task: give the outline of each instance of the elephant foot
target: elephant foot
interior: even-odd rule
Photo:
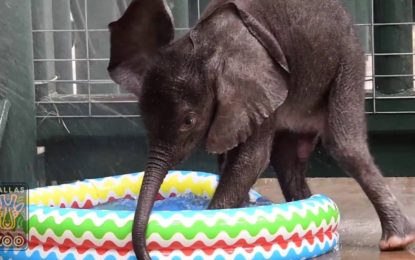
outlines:
[[[409,245],[415,242],[415,223],[409,221],[405,218],[399,229],[395,222],[394,225],[394,231],[385,232],[385,230],[379,245],[380,250],[385,251],[400,250],[404,249]],[[398,229],[403,231],[400,232],[396,231]]]

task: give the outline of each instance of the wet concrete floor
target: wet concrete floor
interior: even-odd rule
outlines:
[[[325,194],[335,201],[339,207],[341,216],[341,220],[339,229],[340,235],[340,249],[336,252],[317,258],[319,260],[346,259],[347,260],[373,260],[371,259],[392,260],[415,259],[415,244],[405,251],[387,252],[380,252],[377,246],[381,235],[381,227],[376,212],[367,198],[356,182],[350,178],[309,178],[308,182],[314,194]],[[401,206],[408,215],[415,219],[415,178],[384,178],[393,192],[400,202]],[[273,201],[280,203],[284,201],[277,181],[277,179],[259,179],[254,188],[254,189]]]

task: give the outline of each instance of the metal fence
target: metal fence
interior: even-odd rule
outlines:
[[[356,28],[366,52],[366,82],[367,98],[366,106],[367,113],[374,114],[411,114],[415,113],[414,73],[414,53],[413,51],[415,42],[414,33],[414,1],[410,0],[391,1],[385,0],[342,0],[354,17]]]
[[[93,118],[138,117],[137,101],[133,95],[127,93],[109,79],[106,70],[109,52],[109,34],[106,25],[120,16],[131,0],[32,0],[32,15],[34,50],[35,83],[37,112],[37,119],[42,120],[49,118]],[[342,0],[353,15],[356,22],[356,28],[366,52],[367,62],[366,88],[367,92],[367,112],[372,114],[405,113],[415,113],[414,76],[414,67],[413,0],[393,1],[387,0]],[[198,19],[209,0],[169,0],[175,20],[176,37],[183,35]]]

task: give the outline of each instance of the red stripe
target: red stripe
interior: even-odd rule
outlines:
[[[87,250],[91,248],[96,248],[97,252],[102,254],[110,250],[124,251],[123,255],[132,250],[132,242],[128,242],[125,246],[121,247],[117,246],[116,244],[111,241],[105,241],[102,245],[98,246],[89,240],[84,240],[82,244],[77,244],[70,239],[65,239],[62,244],[57,243],[53,238],[47,238],[45,242],[40,241],[37,237],[32,236],[29,243],[29,247],[32,248],[38,245],[42,245],[46,251],[53,247],[59,247],[60,252],[64,252],[71,248],[75,248],[78,252],[82,254]]]
[[[244,247],[249,253],[256,246],[260,246],[269,251],[273,245],[278,244],[281,248],[285,250],[290,242],[293,242],[299,248],[305,239],[310,244],[314,244],[317,238],[322,243],[327,236],[331,240],[333,236],[332,229],[328,228],[325,232],[323,229],[319,229],[317,233],[313,235],[311,231],[308,231],[305,235],[301,237],[296,233],[288,239],[284,239],[283,236],[279,236],[270,242],[266,241],[264,237],[258,238],[254,243],[249,243],[244,239],[240,239],[231,244],[227,243],[223,240],[218,241],[212,245],[207,245],[202,241],[197,241],[189,246],[185,246],[180,241],[176,241],[171,244],[167,248],[154,241],[149,243],[148,247],[150,251],[153,250],[163,251],[164,250],[181,250],[190,248],[195,250],[197,249],[201,249],[210,251],[210,248],[214,249],[219,248],[224,248],[233,247],[231,248]]]
[[[224,241],[220,241],[211,246],[203,246],[202,247],[203,243],[196,243],[189,247],[183,247],[179,248],[180,243],[173,243],[172,247],[164,248],[159,247],[154,249],[155,243],[151,243],[154,245],[149,245],[148,249],[151,251],[156,250],[166,256],[169,256],[173,250],[178,250],[182,252],[187,257],[193,254],[197,250],[202,251],[205,255],[209,256],[213,255],[214,251],[220,248],[225,251],[229,254],[231,254],[238,248],[243,248],[246,252],[251,253],[257,247],[262,247],[265,251],[269,252],[274,244],[278,244],[284,250],[288,247],[288,243],[294,242],[298,248],[305,239],[313,246],[317,241],[317,240],[321,240],[320,233],[318,236],[304,237],[298,241],[287,240],[283,240],[279,241],[280,237],[272,242],[266,242],[264,238],[257,239],[254,244],[248,244],[244,239],[238,240],[235,244],[231,245],[227,245]],[[324,238],[324,235],[332,237],[331,230],[322,233]],[[294,235],[292,238],[294,239]]]
[[[151,251],[156,250],[164,254],[168,254],[174,250],[181,250],[186,256],[190,256],[197,249],[202,250],[207,255],[212,255],[217,248],[221,248],[231,254],[236,248],[244,248],[249,253],[251,253],[255,246],[261,246],[265,251],[270,251],[273,245],[278,244],[283,250],[287,249],[289,243],[292,242],[299,248],[305,239],[311,245],[315,244],[318,240],[322,243],[326,237],[332,240],[334,232],[337,230],[337,225],[330,226],[325,232],[321,227],[314,236],[310,230],[305,235],[301,237],[296,233],[288,239],[285,239],[281,236],[276,237],[273,241],[267,242],[264,237],[258,238],[254,243],[248,243],[244,238],[237,240],[234,244],[229,244],[222,240],[216,242],[215,244],[208,246],[202,241],[197,241],[189,246],[184,246],[181,242],[177,241],[174,242],[166,248],[155,242],[150,242],[147,248]],[[125,246],[119,247],[111,241],[105,241],[102,245],[98,246],[89,240],[85,240],[82,244],[76,244],[72,239],[65,239],[63,243],[64,246],[60,245],[52,238],[47,238],[45,242],[41,242],[36,236],[30,236],[29,247],[31,249],[38,245],[42,245],[43,249],[47,251],[54,247],[58,247],[60,252],[65,252],[71,248],[75,248],[80,255],[90,248],[94,248],[98,254],[103,254],[110,250],[116,250],[120,255],[124,255],[128,253],[132,250],[132,242],[128,242]]]

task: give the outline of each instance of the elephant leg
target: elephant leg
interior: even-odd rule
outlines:
[[[281,189],[286,201],[292,201],[304,199],[311,196],[311,192],[306,180],[305,176],[309,158],[315,146],[316,135],[312,134],[298,134],[290,132],[277,133],[275,138],[271,156],[271,163],[276,173]]]
[[[246,142],[231,150],[226,153],[226,159],[223,166],[223,171],[218,186],[209,206],[209,209],[234,208],[242,205],[249,197],[249,191],[259,176],[267,167],[269,163],[270,154],[272,146],[273,132],[267,121],[261,126],[261,128],[248,138]]]
[[[340,166],[358,182],[372,203],[379,217],[382,228],[382,235],[379,247],[383,250],[390,250],[401,249],[415,241],[415,224],[409,220],[402,211],[397,200],[394,196],[389,188],[385,183],[382,174],[376,165],[368,149],[363,99],[363,93],[359,93],[355,90],[363,87],[363,81],[357,77],[358,73],[346,65],[342,69],[336,83],[332,89],[329,98],[329,107],[327,123],[323,138],[323,142],[325,147],[332,156],[336,159]]]
[[[217,159],[218,163],[218,167],[219,173],[221,173],[222,176],[225,171],[225,169],[227,157],[227,153],[222,154],[218,155]],[[249,203],[249,194],[246,194],[242,204],[247,203]]]
[[[218,168],[219,172],[222,174],[224,171],[226,159],[226,153],[222,154],[220,154],[217,156]]]

